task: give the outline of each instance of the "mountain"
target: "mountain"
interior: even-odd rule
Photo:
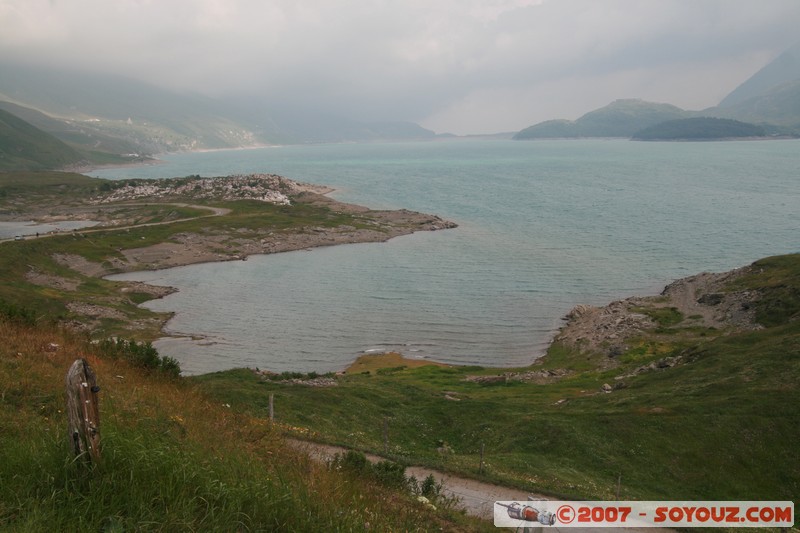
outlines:
[[[304,109],[285,109],[280,102],[220,100],[196,94],[176,93],[117,75],[38,68],[2,63],[0,83],[0,107],[19,113],[42,129],[64,140],[83,147],[120,153],[152,154],[161,152],[200,149],[228,148],[278,143],[335,142],[433,138],[436,134],[415,124],[402,122],[361,122]]]
[[[683,118],[687,118],[691,113],[669,104],[647,102],[642,100],[634,99],[625,99],[616,101],[604,107],[586,114],[575,121],[559,120],[553,120],[540,123],[521,131],[513,137],[518,140],[548,138],[611,137],[629,137],[638,131],[661,122]]]
[[[151,153],[198,148],[220,148],[241,146],[254,143],[252,132],[226,116],[217,101],[197,95],[178,94],[122,77],[112,75],[36,68],[14,65],[2,65],[3,75],[0,79],[0,99],[37,110],[52,118],[66,122],[71,131],[78,131],[85,135],[121,140],[136,146],[138,152]]]
[[[264,104],[264,109],[258,111],[259,105],[255,104],[250,109],[254,111],[254,130],[260,137],[276,143],[314,143],[395,140],[429,140],[435,138],[435,133],[414,123],[406,122],[362,122],[348,119],[340,116],[303,109],[274,109]]]
[[[76,150],[53,136],[39,129],[7,111],[0,109],[0,170],[32,170],[55,169],[85,161],[84,156]]]
[[[800,78],[771,88],[761,94],[727,107],[719,106],[703,112],[705,114],[725,118],[729,118],[763,125],[770,134],[783,134],[800,135]]]
[[[668,104],[656,104],[639,100],[618,100],[607,106],[586,114],[575,121],[553,120],[542,122],[521,131],[515,135],[513,139],[600,137],[630,137],[635,133],[662,122],[700,117],[710,117],[740,121],[761,126],[767,135],[800,135],[800,41],[760,70],[730,93],[718,106],[700,111],[686,111]],[[699,123],[684,123],[677,126],[695,128]],[[704,127],[712,127],[713,122],[706,122]]]
[[[633,135],[632,140],[716,140],[749,137],[764,137],[766,133],[763,127],[734,120],[705,117],[694,117],[663,122],[643,129]]]
[[[755,97],[759,97],[782,85],[800,80],[800,41],[792,47],[788,49],[777,58],[764,67],[735,89],[719,103],[719,108],[729,108],[745,102]]]
[[[726,96],[718,106],[704,111],[703,114],[722,118],[728,118],[763,125],[770,134],[800,135],[800,41],[760,70]]]
[[[142,146],[131,140],[112,135],[92,121],[61,119],[52,117],[34,109],[4,101],[0,101],[0,108],[13,114],[34,126],[52,135],[62,141],[74,147],[93,152],[113,154],[133,154],[141,151]]]

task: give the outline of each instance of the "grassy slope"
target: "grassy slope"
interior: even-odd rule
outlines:
[[[41,169],[59,168],[71,164],[77,163],[83,159],[82,155],[77,151],[51,135],[35,127],[7,111],[0,109],[0,170]]]
[[[256,416],[264,415],[268,392],[274,393],[278,418],[288,424],[308,428],[312,438],[381,452],[383,418],[390,418],[390,454],[400,459],[429,464],[477,476],[481,443],[485,443],[488,466],[485,477],[529,489],[573,497],[613,498],[619,474],[623,475],[620,497],[650,499],[794,499],[800,492],[800,387],[800,319],[800,255],[761,260],[761,272],[738,283],[764,292],[758,317],[769,328],[754,332],[697,338],[688,345],[680,322],[659,328],[658,350],[641,350],[613,371],[583,370],[588,363],[567,352],[554,350],[543,366],[580,369],[569,377],[547,385],[516,382],[481,384],[464,381],[466,375],[496,374],[497,370],[473,368],[394,368],[375,373],[341,376],[338,387],[316,388],[260,380],[249,371],[237,370],[194,378],[222,400],[247,408]],[[661,357],[682,353],[688,362],[670,369],[614,380],[616,376]],[[624,382],[625,386],[609,394],[600,393],[601,384]],[[453,451],[443,455],[437,451],[445,441]]]
[[[332,471],[285,448],[279,431],[264,422],[214,401],[186,381],[171,379],[130,366],[123,360],[109,358],[85,340],[41,325],[35,328],[0,318],[0,450],[0,531],[360,531],[368,529],[380,531],[454,530],[463,531],[480,530],[483,526],[458,515],[434,513],[417,503],[409,493],[395,491],[369,480]],[[67,368],[78,355],[87,358],[98,376],[100,395],[102,462],[89,468],[70,456],[64,411],[63,384]],[[50,343],[59,344],[56,351],[47,348]]]

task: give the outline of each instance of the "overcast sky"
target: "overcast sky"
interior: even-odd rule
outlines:
[[[259,97],[275,105],[301,105],[360,120],[411,120],[438,132],[476,133],[518,130],[540,121],[555,118],[574,119],[617,98],[640,98],[697,110],[713,105],[748,77],[800,39],[800,0],[0,0],[0,59],[111,71],[177,90],[191,90],[215,96]]]

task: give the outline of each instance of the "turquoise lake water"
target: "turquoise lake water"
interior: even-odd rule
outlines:
[[[203,336],[201,341],[166,339],[155,343],[161,353],[178,358],[186,374],[246,366],[272,370],[327,371],[342,369],[361,353],[391,350],[450,363],[506,366],[527,365],[543,352],[566,311],[580,303],[601,305],[624,296],[656,293],[672,280],[703,271],[725,271],[766,256],[800,251],[800,141],[645,143],[616,140],[550,141],[452,140],[436,142],[315,145],[168,155],[160,165],[95,171],[89,174],[106,178],[187,176],[266,172],[337,188],[334,198],[377,208],[406,208],[435,214],[460,224],[458,229],[401,237],[383,244],[363,244],[253,257],[246,261],[196,265],[123,277],[178,287],[181,292],[147,304],[149,308],[177,312],[167,331],[178,336]]]

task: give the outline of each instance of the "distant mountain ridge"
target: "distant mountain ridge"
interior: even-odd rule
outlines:
[[[765,66],[727,95],[719,104],[718,108],[728,108],[740,104],[769,92],[782,85],[800,80],[800,41],[785,51],[774,60]]]
[[[305,110],[286,110],[277,102],[238,102],[217,100],[196,94],[180,94],[119,76],[2,64],[0,68],[0,107],[21,115],[58,138],[90,148],[112,150],[145,154],[200,149],[229,148],[273,144],[434,138],[435,133],[409,122],[361,122]]]
[[[7,111],[0,109],[0,170],[36,170],[55,169],[70,165],[78,164],[86,159],[76,150],[49,134],[39,129]]]
[[[648,102],[641,100],[618,100],[604,107],[588,113],[574,121],[562,120],[551,120],[539,123],[524,129],[513,137],[518,140],[552,138],[605,137],[632,137],[638,132],[664,122],[703,117],[740,121],[763,128],[766,135],[800,135],[800,44],[799,42],[763,68],[729,94],[718,106],[700,111],[687,111],[671,105]],[[670,125],[672,131],[676,126],[687,127],[682,138],[692,138],[693,130],[699,123],[684,122]],[[706,120],[705,125],[714,130],[712,126],[721,124]],[[669,135],[679,135],[675,130]]]

